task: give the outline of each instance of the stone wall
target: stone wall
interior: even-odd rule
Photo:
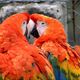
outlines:
[[[1,3],[5,3],[16,2],[48,2],[46,1],[50,2],[59,1],[62,2],[60,1],[64,2],[66,1],[66,2],[70,0],[0,0]]]

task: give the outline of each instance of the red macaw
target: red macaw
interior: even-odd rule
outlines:
[[[2,76],[3,80],[55,80],[52,68],[51,66],[45,57],[46,56],[43,56],[41,52],[38,48],[34,46],[29,44],[24,35],[25,35],[25,30],[27,35],[27,30],[28,32],[26,25],[27,27],[27,23],[29,18],[29,14],[25,13],[17,13],[19,14],[15,14],[9,17],[5,20],[4,20],[0,26],[0,73]]]
[[[49,17],[39,14],[35,14],[37,13],[33,14],[30,17],[33,23],[35,23],[35,26],[39,35],[39,39],[38,37],[37,40],[33,43],[44,51],[46,56],[47,56],[53,67],[56,79],[57,80],[80,80],[80,55],[73,49],[71,47],[67,42],[66,35],[64,29],[64,27],[62,23],[56,19]],[[32,26],[34,26],[33,24]],[[28,27],[30,27],[29,25]],[[36,33],[35,31],[34,33]]]

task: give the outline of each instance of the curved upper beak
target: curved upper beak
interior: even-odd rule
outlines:
[[[30,19],[27,26],[28,31],[27,36],[29,39],[30,35],[31,35],[36,38],[40,37],[39,36],[39,34],[36,28],[36,26],[35,22],[31,19]]]

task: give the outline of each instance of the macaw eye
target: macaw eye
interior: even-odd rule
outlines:
[[[21,29],[22,27],[23,34],[25,34],[27,26],[27,21],[23,21],[22,24]]]
[[[45,24],[43,21],[41,24]]]
[[[27,21],[23,21],[22,23],[22,27],[28,26],[27,25]]]
[[[37,24],[37,26],[42,27],[46,27],[46,23],[42,21],[38,21]]]
[[[26,21],[24,21],[23,24],[24,26],[26,23]]]
[[[47,27],[47,24],[46,23],[42,21],[38,21],[36,27],[37,25],[37,30],[39,34],[40,37],[45,31]]]

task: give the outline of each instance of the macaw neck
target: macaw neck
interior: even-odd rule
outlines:
[[[64,42],[65,43],[66,42],[66,38],[64,34],[62,35],[50,34],[46,35],[43,35],[36,40],[35,43],[37,46],[40,46],[44,43],[48,41],[59,42]]]
[[[77,61],[76,63],[78,64],[78,61],[77,60],[80,59],[80,55],[77,53],[76,52],[73,48],[72,50],[72,48],[67,42],[64,36],[60,36],[56,37],[58,36],[52,37],[52,34],[51,36],[49,35],[44,35],[40,37],[35,41],[35,45],[40,46],[38,47],[42,47],[43,44],[49,42],[50,41],[54,43],[58,44],[64,49],[66,49],[64,50],[68,53],[64,53],[66,54],[64,55],[61,57],[65,56],[66,57],[64,59],[67,58],[65,59],[70,60],[70,62],[74,64],[75,66],[75,61]],[[57,48],[58,48],[58,47],[57,46]],[[65,55],[68,55],[66,56]]]

